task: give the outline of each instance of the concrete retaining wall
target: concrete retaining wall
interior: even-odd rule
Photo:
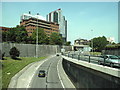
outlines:
[[[89,62],[80,61],[73,59],[67,58],[63,56],[63,67],[65,71],[68,75],[70,79],[71,79],[74,84],[76,88],[84,88],[88,90],[91,88],[120,88],[120,70],[118,69],[116,69],[100,65],[88,63]]]
[[[2,50],[0,48],[0,52],[1,50],[3,54],[3,52],[5,52],[5,56],[7,57],[11,56],[9,54],[9,52],[12,47],[16,47],[20,52],[20,57],[35,57],[36,55],[36,45],[34,44],[22,44],[8,43],[0,43],[0,46],[2,46]],[[51,55],[58,53],[60,53],[61,47],[62,46],[54,45],[38,45],[37,49],[39,58],[40,56],[44,56]],[[72,47],[70,46],[63,46],[63,48],[67,51],[71,51],[72,49]]]

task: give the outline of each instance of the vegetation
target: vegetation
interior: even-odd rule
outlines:
[[[71,42],[69,41],[65,43],[66,46],[70,46],[71,44]]]
[[[25,27],[21,26],[16,26],[18,27],[12,28],[8,31],[2,33],[2,41],[5,42],[13,42],[22,43],[26,43],[27,41],[27,39],[28,35],[26,29],[25,31]]]
[[[17,59],[15,58],[19,57],[20,53],[16,47],[12,47],[14,48],[11,48],[9,53],[12,59]]]
[[[48,39],[47,36],[42,28],[38,28],[38,44],[47,44]],[[37,30],[34,32],[33,33],[31,37],[32,39],[32,43],[36,43]]]
[[[107,50],[112,49],[116,49],[120,48],[120,44],[116,44],[112,45],[108,45],[104,48]]]
[[[105,49],[106,45],[109,43],[106,38],[105,36],[101,37],[97,37],[92,39],[90,44],[91,48],[93,46],[93,50],[99,52],[100,52]],[[93,44],[94,45],[92,45],[92,44]]]
[[[97,56],[101,55],[101,52],[90,52],[90,55]]]
[[[28,36],[28,35],[27,31],[26,31],[24,26],[19,26],[12,28],[9,30],[5,32],[2,32],[2,41],[5,42],[19,43],[32,44],[36,44],[36,40],[37,32],[36,33],[37,30],[35,30],[32,34],[32,36]],[[63,45],[65,43],[65,45],[69,46],[71,42],[67,42],[63,42],[62,37],[57,33],[53,33],[49,36],[51,37],[48,37],[42,28],[38,28],[38,40],[38,44],[42,44],[49,45],[47,44],[54,45]]]
[[[62,37],[57,33],[53,33],[50,35],[50,39],[49,44],[54,45],[62,45],[63,44]]]
[[[10,81],[13,76],[21,70],[27,65],[33,62],[39,61],[46,58],[47,57],[41,57],[37,58],[33,57],[22,57],[18,59],[22,59],[20,60],[16,60],[12,59],[9,57],[5,57],[5,60],[2,61],[3,66],[2,69],[2,77],[3,75],[2,80],[2,88],[7,88]]]

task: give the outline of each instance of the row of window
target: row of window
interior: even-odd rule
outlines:
[[[54,31],[58,32],[58,30],[51,30]]]
[[[25,30],[35,30],[37,29],[30,28],[28,29]]]

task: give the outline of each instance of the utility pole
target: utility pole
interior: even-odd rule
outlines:
[[[36,31],[37,29],[36,34],[36,58],[38,58],[38,15],[37,17],[37,26]],[[36,14],[39,15],[39,13]]]
[[[93,54],[93,38],[91,42],[92,46],[92,56]],[[93,36],[93,30],[91,30],[92,32],[92,38]]]

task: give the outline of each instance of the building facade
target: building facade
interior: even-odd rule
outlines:
[[[107,40],[108,41],[111,43],[115,42],[115,38],[113,37],[108,37]]]
[[[40,17],[39,14],[37,18],[37,15],[36,17],[28,14],[23,14],[21,17],[20,25],[25,26],[26,31],[27,31],[29,36],[31,36],[33,32],[38,28],[36,27],[41,28],[43,28],[44,32],[47,34],[48,38],[51,34],[52,33],[54,32],[59,33],[59,24],[53,22],[49,22],[42,19],[43,18],[39,18]]]
[[[60,33],[63,39],[63,41],[67,41],[67,20],[64,18],[66,17],[62,15],[62,10],[60,9],[58,9],[54,11],[49,13],[46,18],[48,19],[46,20],[50,22],[54,22],[60,25],[59,26]]]
[[[83,52],[85,54],[89,54],[89,52],[91,49],[89,45],[90,41],[85,39],[78,39],[74,40],[74,50],[77,51]]]
[[[12,28],[4,27],[0,27],[0,30],[2,30],[2,32],[5,32],[11,29]]]
[[[74,41],[74,45],[89,45],[90,41],[89,41],[85,39],[77,39]]]

